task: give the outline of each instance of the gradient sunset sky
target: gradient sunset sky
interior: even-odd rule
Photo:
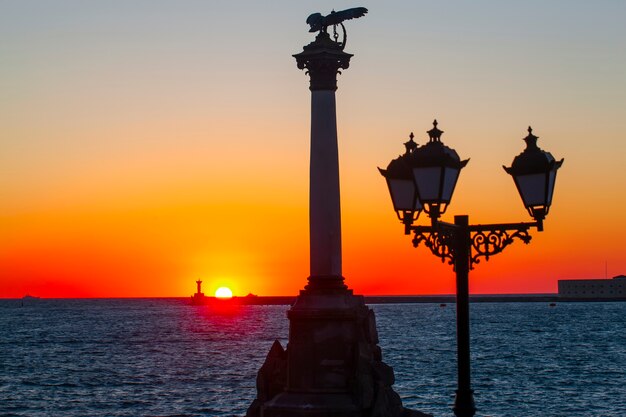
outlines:
[[[626,24],[626,1],[496,1],[313,1],[53,1],[8,0],[0,3],[0,297],[20,297],[27,293],[45,297],[187,296],[195,291],[195,280],[203,279],[205,293],[212,295],[217,287],[228,286],[238,295],[293,295],[305,285],[308,272],[308,165],[310,101],[308,78],[291,57],[314,38],[304,21],[309,14],[365,5],[371,11],[363,18],[348,22],[347,51],[356,55],[340,77],[337,95],[342,201],[344,274],[348,285],[360,294],[441,294],[454,292],[454,272],[423,247],[414,249],[393,212],[385,183],[377,170],[400,154],[411,130],[422,145],[436,117],[445,143],[471,162],[463,171],[445,221],[455,214],[469,214],[472,223],[530,221],[510,177],[500,168],[523,150],[527,126],[532,125],[541,147],[566,160],[558,175],[554,202],[543,233],[534,232],[530,246],[519,242],[471,271],[470,288],[473,293],[556,292],[558,278],[601,278],[626,273]]]

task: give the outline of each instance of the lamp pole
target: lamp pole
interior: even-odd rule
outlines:
[[[469,251],[469,243],[468,216],[455,216],[454,241],[457,256],[455,260],[457,294],[456,299],[457,331],[458,383],[454,407],[455,414],[472,416],[475,412],[475,408],[470,379],[470,339],[469,316],[469,266],[470,262]]]
[[[431,141],[421,147],[414,143],[412,132],[409,142],[405,143],[406,153],[391,161],[386,170],[378,169],[387,181],[394,209],[404,226],[405,235],[414,234],[412,242],[416,248],[422,243],[436,256],[454,266],[456,277],[457,340],[458,382],[453,410],[457,417],[473,417],[476,411],[471,384],[469,298],[469,271],[484,257],[487,261],[492,256],[501,252],[517,238],[526,244],[532,240],[528,230],[534,227],[543,232],[543,222],[551,204],[557,171],[564,162],[555,160],[550,153],[541,150],[536,144],[538,137],[534,136],[530,127],[526,139],[527,148],[515,158],[510,168],[504,167],[505,171],[513,176],[515,183],[526,208],[535,221],[529,222],[470,225],[468,215],[456,215],[452,224],[438,220],[450,202],[461,169],[467,164],[468,160],[462,161],[456,152],[441,143],[442,131],[438,129],[436,119],[432,130],[427,131]],[[423,210],[431,218],[431,225],[413,225]]]
[[[469,417],[474,416],[476,410],[471,387],[469,297],[469,272],[479,260],[481,256],[487,259],[491,256],[500,252],[517,238],[528,244],[531,238],[527,231],[532,227],[539,227],[539,222],[481,225],[470,225],[468,215],[456,215],[453,224],[436,220],[431,226],[406,226],[407,231],[414,233],[413,244],[416,248],[423,241],[432,253],[453,265],[456,276],[456,321],[457,343],[457,388],[453,410],[457,417]]]

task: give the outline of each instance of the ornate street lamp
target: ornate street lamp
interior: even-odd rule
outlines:
[[[409,161],[413,152],[418,146],[413,140],[414,136],[411,132],[409,141],[404,143],[406,150],[404,154],[391,161],[386,170],[379,168],[379,171],[386,179],[393,205],[398,217],[407,228],[418,219],[423,207],[417,194],[417,190],[414,183],[413,173]]]
[[[433,129],[428,131],[430,142],[420,147],[416,146],[392,162],[386,170],[379,170],[387,180],[394,207],[405,226],[405,234],[414,233],[413,244],[416,248],[422,242],[435,255],[454,266],[456,277],[458,384],[453,410],[457,417],[473,417],[476,411],[470,380],[469,307],[468,273],[482,256],[488,261],[490,256],[500,253],[517,238],[527,244],[532,239],[528,232],[531,226],[543,231],[543,222],[551,204],[557,171],[564,161],[556,161],[552,155],[538,148],[531,127],[526,138],[527,148],[515,158],[510,168],[503,167],[514,179],[524,205],[535,222],[474,225],[470,225],[468,215],[455,215],[455,223],[449,223],[438,220],[449,204],[461,169],[467,164],[468,160],[461,161],[456,151],[444,145],[440,139],[442,133],[435,120]],[[402,197],[411,195],[406,186],[398,187],[400,180],[406,181],[408,165],[412,171],[414,191],[417,200],[411,205],[402,206]],[[431,219],[431,226],[413,225],[419,214],[413,214],[421,206]]]
[[[504,170],[512,176],[515,182],[516,186],[526,208],[531,216],[539,222],[539,230],[541,231],[543,226],[542,223],[549,210],[552,200],[557,170],[561,167],[563,160],[557,161],[551,154],[540,149],[537,145],[537,141],[538,137],[532,134],[532,128],[528,127],[528,136],[524,138],[527,146],[523,152],[514,158],[512,165],[508,168],[503,166]]]
[[[434,120],[432,129],[428,131],[430,141],[413,152],[408,160],[413,172],[415,186],[419,199],[424,206],[424,211],[435,221],[444,213],[452,197],[461,169],[467,165],[469,159],[462,161],[455,150],[444,145],[441,141],[441,136],[444,132],[437,128],[438,122]]]

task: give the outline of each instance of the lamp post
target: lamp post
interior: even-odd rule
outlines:
[[[528,230],[534,227],[543,232],[543,222],[551,204],[557,171],[561,166],[564,160],[556,161],[551,154],[540,149],[530,127],[525,138],[527,148],[513,160],[511,167],[503,167],[513,178],[524,205],[534,222],[470,225],[468,215],[456,215],[453,223],[439,221],[440,216],[444,214],[450,202],[461,170],[469,160],[461,160],[456,152],[441,142],[443,131],[439,130],[435,119],[433,129],[428,131],[429,142],[421,146],[416,144],[411,133],[409,142],[405,143],[406,153],[391,161],[386,170],[378,169],[386,179],[395,211],[404,225],[405,234],[414,234],[412,242],[415,248],[422,242],[436,256],[454,266],[456,284],[458,383],[453,410],[457,417],[472,417],[476,410],[471,387],[470,368],[469,305],[468,279],[470,270],[484,257],[487,261],[492,256],[501,252],[517,238],[527,244],[532,240]],[[423,210],[431,219],[431,225],[413,225]]]

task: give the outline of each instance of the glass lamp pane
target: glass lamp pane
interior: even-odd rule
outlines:
[[[551,170],[548,174],[548,187],[547,191],[548,193],[547,197],[546,206],[550,206],[551,204],[555,184],[556,170]]]
[[[416,203],[415,192],[415,186],[412,180],[396,179],[389,179],[388,182],[390,192],[395,211],[401,210],[404,211],[413,211],[417,209],[421,209],[421,204]]]
[[[441,176],[441,167],[421,167],[419,168],[414,168],[413,172],[419,196],[422,203],[427,202],[439,202],[439,195]]]
[[[526,207],[537,206],[542,206],[546,204],[545,198],[546,198],[546,173],[539,173],[541,174],[520,175],[515,178],[517,182],[521,196]]]
[[[459,171],[458,169],[446,167],[445,171],[442,196],[441,197],[442,202],[449,203],[451,199],[457,180],[459,175]]]

